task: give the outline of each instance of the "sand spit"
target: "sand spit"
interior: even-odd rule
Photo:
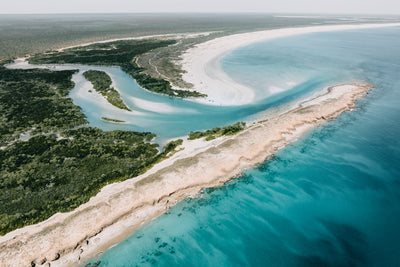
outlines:
[[[382,23],[378,24],[339,25],[316,26],[295,28],[287,28],[236,34],[220,37],[197,45],[189,49],[182,55],[181,60],[177,62],[185,72],[182,77],[184,81],[194,85],[193,89],[209,96],[205,98],[194,99],[193,101],[213,105],[229,106],[232,105],[242,105],[254,102],[256,96],[254,90],[234,81],[225,73],[221,70],[220,59],[225,55],[235,49],[257,42],[278,38],[309,33],[362,29],[395,26],[400,26],[400,23]]]
[[[139,227],[168,210],[168,208],[184,198],[196,195],[203,188],[219,186],[228,180],[240,174],[242,170],[262,162],[279,149],[296,140],[310,130],[345,111],[354,108],[356,100],[366,94],[372,86],[366,83],[359,82],[334,86],[324,90],[325,93],[313,99],[303,102],[301,106],[269,120],[255,124],[235,136],[225,137],[208,142],[202,140],[184,141],[185,149],[157,165],[144,175],[122,182],[109,185],[103,188],[100,193],[72,212],[56,214],[44,222],[16,230],[0,238],[0,266],[75,266],[83,263],[92,257],[124,239],[131,234]]]

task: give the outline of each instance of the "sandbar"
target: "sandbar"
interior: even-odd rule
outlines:
[[[185,198],[195,196],[204,188],[220,186],[233,177],[238,176],[244,170],[262,162],[289,143],[296,140],[315,127],[354,107],[356,100],[363,96],[373,87],[363,81],[326,88],[314,98],[301,101],[299,105],[284,113],[252,125],[237,135],[219,138],[209,142],[202,140],[184,140],[183,149],[155,166],[143,175],[121,182],[108,185],[86,203],[71,212],[55,214],[46,221],[19,229],[0,237],[0,266],[74,266],[85,263],[89,259],[121,241],[137,229],[163,213],[179,201]],[[341,25],[299,28],[281,29],[232,35],[219,38],[200,44],[188,50],[182,57],[182,66],[187,72],[183,77],[186,81],[195,84],[195,90],[208,94],[208,98],[199,101],[216,105],[240,105],[253,102],[255,97],[252,89],[238,84],[230,79],[221,69],[218,64],[220,58],[234,49],[258,41],[304,33],[367,28],[400,25],[400,24],[387,24]]]
[[[296,35],[311,33],[348,30],[362,29],[395,26],[400,26],[400,23],[384,23],[378,24],[329,25],[292,28],[286,28],[235,34],[216,38],[209,41],[198,44],[184,52],[181,57],[177,62],[181,66],[184,73],[182,77],[185,82],[195,85],[192,89],[208,95],[208,97],[192,99],[194,101],[206,104],[222,106],[233,106],[249,104],[256,100],[256,95],[253,89],[244,85],[240,84],[233,80],[221,69],[220,60],[223,56],[235,49],[254,43],[268,40]],[[188,89],[186,88],[176,88],[179,89]]]
[[[338,85],[324,89],[322,94],[302,102],[298,107],[268,120],[256,123],[236,135],[222,137],[209,142],[202,140],[184,141],[183,145],[184,149],[158,164],[143,175],[118,183],[107,185],[86,203],[69,213],[57,213],[44,222],[18,229],[0,237],[0,266],[74,266],[82,264],[99,253],[123,240],[137,229],[168,210],[170,206],[187,197],[195,196],[204,188],[220,186],[230,179],[239,175],[244,170],[262,162],[289,143],[296,140],[315,127],[354,107],[356,100],[363,96],[371,89],[372,85],[362,82]]]

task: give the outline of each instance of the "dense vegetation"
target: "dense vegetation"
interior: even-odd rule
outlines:
[[[93,88],[102,95],[106,98],[109,103],[121,109],[124,109],[130,111],[130,110],[125,104],[121,98],[120,94],[119,93],[115,88],[111,87],[112,81],[108,74],[102,71],[92,70],[88,70],[83,73],[84,77],[93,84]]]
[[[115,119],[105,117],[101,117],[101,119],[108,122],[121,123],[125,122],[126,121]]]
[[[66,96],[74,84],[69,80],[74,71],[52,71],[39,69],[27,70],[9,70],[0,66],[0,82],[1,138],[2,146],[0,150],[0,235],[26,225],[39,222],[58,212],[68,211],[87,201],[106,184],[136,176],[144,172],[154,164],[170,155],[183,140],[176,140],[166,145],[161,153],[157,147],[159,145],[148,142],[156,136],[151,133],[142,133],[130,131],[117,131],[105,132],[100,129],[80,126],[87,123],[81,111]],[[18,139],[18,133],[30,132],[31,136],[24,141]],[[33,126],[36,130],[30,131]]]
[[[39,54],[29,58],[29,62],[34,64],[55,63],[59,64],[70,63],[92,65],[113,65],[118,66],[136,80],[139,85],[148,90],[158,93],[174,97],[202,97],[206,96],[196,91],[182,90],[178,90],[172,89],[170,82],[162,79],[152,77],[144,72],[144,69],[138,67],[134,61],[136,56],[150,51],[154,49],[168,46],[177,42],[174,40],[130,40],[128,41],[118,41],[107,43],[99,43],[87,46],[68,49],[62,52],[58,52],[46,54]]]
[[[217,13],[211,14],[179,13],[138,14],[121,13],[117,14],[43,14],[0,15],[0,58],[8,58],[38,52],[43,52],[56,48],[90,42],[125,37],[142,36],[160,34],[194,32],[208,32],[212,31],[233,32],[253,31],[259,29],[286,27],[331,23],[355,23],[353,15],[348,17],[349,21],[344,21],[343,16],[299,17],[281,17],[274,14],[223,14]],[[393,16],[383,17],[370,17],[366,19],[365,15],[362,19],[371,23],[385,20],[393,22]]]
[[[222,127],[217,127],[209,130],[203,131],[190,132],[188,140],[192,140],[200,138],[206,137],[205,140],[209,141],[221,136],[228,135],[232,135],[237,133],[245,129],[246,123],[242,122],[238,122],[234,124],[229,126]]]
[[[72,75],[75,71],[70,70],[66,71],[53,72],[45,69],[23,70],[11,70],[0,66],[0,147],[17,138],[23,133],[32,135],[45,132],[54,132],[62,129],[75,127],[79,125],[86,124],[87,122],[79,107],[75,106],[67,96],[68,92],[73,86],[71,79]]]
[[[156,93],[163,94],[173,97],[206,97],[207,95],[200,93],[196,91],[182,90],[178,90],[172,89],[171,85],[168,81],[158,78],[154,78],[147,74],[143,73],[144,69],[137,66],[135,62],[130,63],[122,64],[121,69],[133,77],[140,86]]]

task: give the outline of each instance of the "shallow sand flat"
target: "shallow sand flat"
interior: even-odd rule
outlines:
[[[310,26],[312,27],[288,28],[270,30],[236,34],[213,39],[209,41],[199,44],[189,49],[185,52],[177,63],[181,65],[184,73],[182,77],[184,81],[194,85],[193,89],[209,96],[206,98],[195,99],[192,101],[213,105],[219,105],[224,106],[249,104],[254,102],[256,96],[253,89],[245,86],[234,81],[225,73],[221,70],[220,59],[232,50],[257,42],[296,35],[310,33],[335,31],[372,28],[395,26],[400,26],[400,23],[383,23],[379,24],[340,25]]]
[[[144,175],[122,182],[109,185],[103,188],[100,193],[72,212],[54,215],[44,222],[13,231],[0,238],[0,266],[30,266],[32,262],[38,266],[75,266],[83,263],[100,252],[121,241],[132,233],[139,227],[166,211],[169,207],[184,198],[196,195],[202,188],[219,186],[231,178],[240,174],[242,170],[262,162],[287,144],[296,140],[313,128],[353,107],[356,100],[368,92],[372,86],[366,83],[353,83],[329,88],[326,93],[315,98],[302,103],[300,107],[266,121],[255,124],[235,136],[225,137],[208,142],[200,140],[186,141],[182,145],[186,148],[157,165]]]

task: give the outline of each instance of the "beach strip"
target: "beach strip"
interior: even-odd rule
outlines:
[[[220,61],[223,56],[235,49],[258,42],[297,35],[311,33],[374,28],[400,26],[400,23],[384,23],[378,24],[329,25],[278,29],[235,34],[221,37],[196,45],[182,54],[181,58],[177,63],[181,66],[184,73],[182,77],[185,82],[195,85],[192,89],[209,96],[205,98],[192,99],[194,101],[206,104],[222,106],[233,106],[249,104],[255,101],[256,96],[254,90],[231,79],[221,68]],[[176,88],[179,89],[188,89],[186,88]]]
[[[131,235],[135,230],[168,210],[170,206],[187,197],[195,196],[204,188],[220,186],[233,177],[238,176],[244,170],[262,162],[289,143],[293,142],[309,131],[355,106],[355,101],[366,94],[373,86],[367,83],[359,82],[350,84],[338,85],[323,90],[324,93],[312,99],[301,102],[300,106],[283,114],[262,122],[256,123],[235,136],[224,137],[208,142],[201,140],[187,141],[182,145],[186,148],[165,160],[146,173],[138,177],[106,186],[93,198],[73,211],[66,213],[58,213],[43,222],[16,230],[0,237],[0,266],[61,266],[75,266],[81,264]]]

